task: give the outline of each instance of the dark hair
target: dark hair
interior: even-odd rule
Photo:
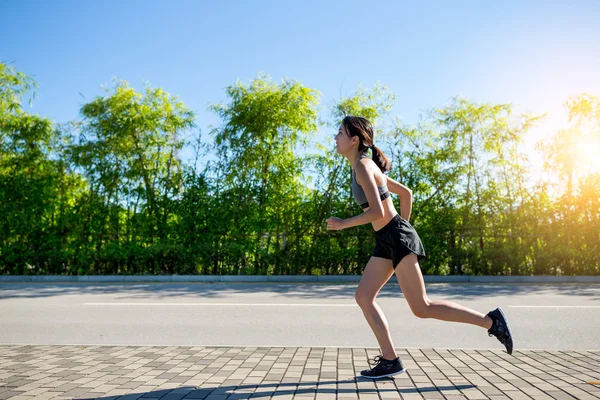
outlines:
[[[370,147],[372,151],[372,159],[383,173],[384,172],[391,170],[391,163],[381,150],[380,150],[373,145],[374,131],[372,124],[366,119],[362,117],[348,115],[342,120],[342,124],[350,136],[358,136],[359,140],[358,152],[364,155]]]

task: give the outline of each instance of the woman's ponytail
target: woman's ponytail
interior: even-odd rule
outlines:
[[[383,152],[374,145],[371,146],[372,154],[372,159],[382,172],[390,171],[391,169],[391,164],[390,162]]]

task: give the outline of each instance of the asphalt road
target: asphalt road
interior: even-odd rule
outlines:
[[[0,344],[87,344],[144,345],[378,347],[375,338],[354,299],[355,284],[290,284],[256,283],[251,284],[159,283],[142,284],[88,283],[1,283],[0,288]],[[509,319],[513,331],[516,349],[575,350],[600,350],[600,285],[568,284],[427,284],[429,299],[451,300],[485,313],[498,306],[503,308]],[[483,329],[476,326],[417,318],[411,312],[393,277],[379,295],[378,302],[388,320],[396,348],[459,348],[502,349],[500,343]]]

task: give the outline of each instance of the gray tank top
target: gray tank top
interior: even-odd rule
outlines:
[[[363,189],[357,182],[355,172],[353,169],[352,174],[352,192],[356,202],[364,209],[370,207]],[[378,186],[379,195],[381,200],[384,200],[390,196],[390,192],[387,188],[387,184],[382,186]],[[367,156],[361,155],[360,159],[364,158],[368,158]]]

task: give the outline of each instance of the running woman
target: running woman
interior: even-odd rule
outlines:
[[[364,211],[362,214],[346,219],[331,217],[326,220],[328,230],[339,230],[364,224],[371,223],[374,230],[376,244],[372,256],[367,264],[357,288],[355,298],[378,341],[381,353],[368,363],[373,368],[361,371],[361,376],[374,379],[392,376],[402,373],[405,369],[394,348],[385,316],[375,301],[376,295],[395,272],[402,292],[412,312],[417,317],[472,324],[487,329],[489,336],[495,336],[505,347],[508,354],[512,354],[513,344],[512,335],[506,316],[500,308],[490,311],[486,315],[450,301],[430,300],[427,295],[419,263],[426,255],[423,245],[413,226],[408,222],[412,207],[412,193],[410,189],[385,175],[391,168],[389,160],[373,143],[374,130],[371,123],[362,117],[345,116],[335,137],[337,153],[345,157],[352,166],[352,190],[354,198]],[[397,213],[389,191],[401,197],[401,215]],[[372,160],[365,156],[369,148],[372,152]]]

